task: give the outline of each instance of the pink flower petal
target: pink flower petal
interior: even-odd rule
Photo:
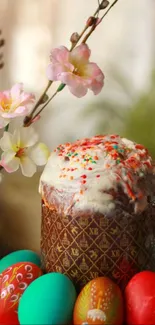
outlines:
[[[80,82],[80,80],[82,83],[82,79],[81,81],[80,79],[80,77],[70,72],[63,72],[59,78],[60,78],[59,80],[63,83],[71,87],[74,87],[75,88],[79,86]]]
[[[15,84],[11,89],[11,92],[10,90],[12,100],[17,100],[15,99],[19,98],[20,95],[23,91],[23,83],[17,83],[19,84]]]
[[[104,83],[102,82],[97,82],[95,79],[90,86],[88,88],[93,91],[94,95],[98,95],[101,91],[104,85]]]
[[[94,63],[88,63],[84,68],[84,72],[88,79],[88,88],[92,90],[96,96],[99,92],[100,92],[104,84],[104,75],[100,68]],[[90,77],[90,81],[89,79]],[[91,84],[90,82],[91,80]]]
[[[35,95],[32,93],[25,93],[23,92],[20,97],[20,104],[23,105],[27,105],[33,103],[35,99]]]
[[[93,79],[97,77],[98,79],[99,77],[98,81],[103,81],[104,79],[104,75],[103,73],[96,63],[91,63],[93,62],[86,64],[84,67],[84,74],[88,77],[92,78]]]
[[[91,52],[89,48],[86,44],[80,44],[80,45],[74,48],[74,49],[70,54],[70,60],[72,63],[72,60],[77,62],[82,61],[80,62],[86,63],[88,62]]]
[[[62,65],[57,63],[55,64],[49,64],[47,68],[47,78],[50,80],[54,81],[58,81],[59,79],[59,75],[63,72],[65,71],[65,67]]]
[[[5,95],[5,100],[10,100],[11,98],[10,90],[7,90],[3,92],[4,97]]]
[[[28,113],[28,111],[27,107],[23,106],[19,106],[19,108],[18,106],[14,113],[14,116],[23,115]]]
[[[86,95],[88,90],[87,89],[86,87],[81,84],[79,84],[76,88],[70,87],[69,88],[70,92],[75,96],[79,98],[80,98]]]
[[[0,92],[0,103],[8,99],[8,97],[4,92]]]
[[[0,163],[1,166],[9,173],[15,172],[19,167],[19,165],[20,159],[16,157],[15,156],[15,152],[11,151],[6,151],[8,152],[3,152],[2,155]]]
[[[64,63],[69,61],[69,51],[66,47],[62,46],[58,47],[60,48],[56,48],[52,50],[50,55],[50,59],[52,63],[57,63],[64,64]]]
[[[29,109],[28,111],[27,107],[23,106],[19,106],[15,111],[9,112],[5,112],[5,111],[0,115],[4,118],[14,118],[16,117],[25,115],[29,113]]]

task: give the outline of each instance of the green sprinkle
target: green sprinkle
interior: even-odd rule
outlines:
[[[92,163],[96,164],[97,162],[96,161],[92,161]]]
[[[78,156],[78,153],[75,153],[74,156]]]

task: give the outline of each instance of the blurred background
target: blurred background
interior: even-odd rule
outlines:
[[[78,99],[71,95],[66,87],[53,101],[43,113],[41,119],[35,126],[39,133],[41,141],[45,142],[51,150],[60,143],[68,141],[73,141],[78,138],[88,137],[98,133],[117,133],[147,146],[154,159],[155,157],[155,129],[154,125],[155,115],[155,0],[120,0],[93,34],[88,43],[92,51],[91,60],[97,63],[105,74],[105,85],[100,95],[94,96],[90,91],[84,98]],[[94,12],[97,6],[97,0],[41,0],[0,0],[0,28],[6,43],[3,51],[5,64],[4,68],[0,71],[0,90],[9,89],[15,82],[23,82],[27,91],[32,91],[38,96],[47,84],[46,73],[46,68],[49,62],[49,55],[51,48],[61,45],[70,46],[69,39],[72,33],[81,31],[87,18]],[[1,212],[0,233],[1,255],[11,250],[23,248],[28,248],[39,251],[40,241],[40,224],[41,220],[40,197],[38,193],[38,187],[41,170],[33,178],[27,179],[18,172],[11,175],[5,174],[1,185],[0,206]],[[48,94],[52,94],[57,85],[54,85]]]

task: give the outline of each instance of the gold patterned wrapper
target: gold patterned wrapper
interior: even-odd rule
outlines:
[[[150,204],[146,212],[138,216],[133,215],[128,212],[128,207],[124,209],[118,205],[112,217],[107,217],[101,214],[86,213],[74,215],[65,215],[59,212],[55,206],[49,208],[42,200],[42,217],[41,240],[42,261],[45,272],[60,272],[66,274],[74,283],[78,292],[87,283],[92,279],[101,276],[108,276],[123,289],[134,274],[142,270],[148,269],[155,270],[154,254],[154,224],[153,215],[155,215],[154,207]]]

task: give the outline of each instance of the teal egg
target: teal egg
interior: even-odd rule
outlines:
[[[22,296],[20,300],[18,312],[18,318],[21,325],[46,325],[52,325],[50,324],[59,325],[71,324],[74,306],[76,299],[76,291],[74,286],[70,279],[67,276],[60,273],[49,273],[42,276],[31,283],[26,290]]]
[[[21,262],[30,262],[34,264],[35,264],[40,267],[41,265],[41,261],[40,256],[36,253],[30,250],[19,250],[14,252],[13,252],[4,257],[0,260],[0,273],[1,273],[7,268],[13,265],[14,264]]]

